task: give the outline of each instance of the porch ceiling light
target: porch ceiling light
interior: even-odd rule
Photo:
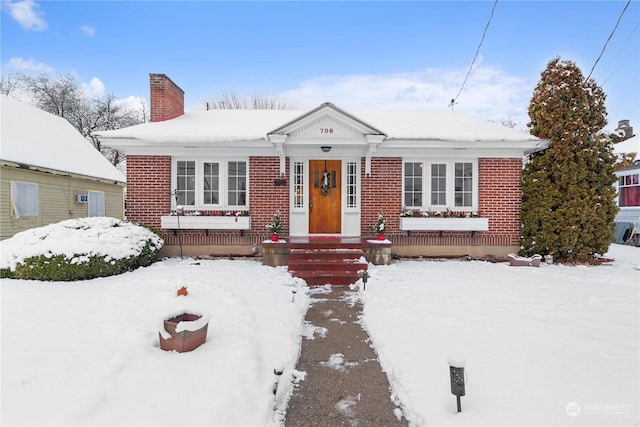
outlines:
[[[330,146],[322,146],[320,147],[322,151],[326,153],[330,151],[332,147]]]

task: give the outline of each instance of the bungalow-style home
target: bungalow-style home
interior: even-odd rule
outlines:
[[[97,134],[103,144],[127,153],[127,219],[159,228],[165,241],[165,253],[176,254],[180,247],[187,255],[243,254],[270,247],[268,226],[278,212],[284,226],[277,241],[293,247],[303,241],[332,237],[341,240],[376,241],[374,227],[381,212],[384,221],[383,242],[398,256],[504,256],[519,249],[522,156],[545,147],[549,142],[500,125],[475,119],[453,111],[437,112],[346,111],[328,102],[307,111],[283,110],[217,110],[184,112],[184,92],[165,74],[150,74],[150,123]]]
[[[72,218],[92,216],[108,216],[122,219],[124,215],[124,199],[125,177],[66,120],[1,94],[0,99],[0,114],[1,120],[0,137],[0,240],[12,237],[15,233]]]

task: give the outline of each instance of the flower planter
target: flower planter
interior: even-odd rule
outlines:
[[[251,227],[251,217],[247,216],[179,216],[171,215],[169,216],[161,216],[161,228],[166,229],[210,229],[233,230],[249,230]]]
[[[159,331],[160,349],[167,351],[188,352],[194,350],[206,341],[208,326],[208,317],[205,318],[201,315],[184,313],[177,316],[164,320],[164,331]]]
[[[271,241],[273,242],[277,242],[279,241],[279,237],[278,234],[275,233],[271,235]]]
[[[385,235],[381,234],[380,233],[377,237],[377,240],[380,241],[384,241],[385,239]]]
[[[407,231],[488,231],[488,218],[454,218],[432,217],[423,218],[409,217],[401,217],[399,224],[400,230]]]
[[[522,257],[515,254],[508,254],[510,266],[526,266],[539,267],[541,262],[542,256],[537,254],[531,257]]]

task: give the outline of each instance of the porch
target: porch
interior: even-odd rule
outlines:
[[[391,252],[392,243],[388,240],[380,241],[364,237],[316,236],[309,237],[292,237],[275,242],[266,240],[262,244],[263,264],[271,266],[286,266],[293,276],[302,278],[310,285],[348,285],[356,282],[367,269],[368,263],[379,265],[390,264],[392,259]]]

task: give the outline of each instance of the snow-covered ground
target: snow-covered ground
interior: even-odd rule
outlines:
[[[510,267],[507,263],[465,262],[404,261],[390,266],[373,268],[363,296],[364,306],[363,320],[408,419],[416,425],[534,425],[538,426],[593,425],[639,425],[640,348],[640,248],[612,244],[608,256],[617,259],[613,264],[598,267],[549,265],[538,267]],[[456,397],[451,394],[447,357],[456,354],[466,359],[466,396],[462,397],[462,413],[456,414]]]
[[[1,425],[226,425],[257,426],[278,425],[282,417],[272,409],[283,401],[273,402],[274,367],[284,368],[278,399],[286,398],[288,380],[304,377],[294,370],[302,333],[306,330],[303,319],[309,300],[306,287],[283,268],[267,268],[252,260],[193,261],[173,259],[118,276],[71,283],[1,280],[2,336]],[[449,261],[401,261],[389,266],[370,266],[370,278],[361,296],[365,304],[363,322],[369,332],[408,419],[415,425],[637,425],[639,418],[639,313],[640,249],[613,244],[608,255],[617,260],[610,265],[595,267],[577,266],[510,267],[505,263]],[[190,354],[160,351],[157,330],[163,316],[183,309],[211,314],[207,342]],[[456,414],[455,397],[450,394],[447,358],[454,353],[465,358],[468,381],[460,415]],[[190,295],[178,298],[175,290],[185,284]]]
[[[285,268],[271,268],[250,260],[195,261],[178,259],[165,261],[121,275],[81,282],[43,282],[5,279],[1,281],[2,336],[1,425],[130,426],[158,425],[167,426],[210,425],[232,426],[264,426],[280,419],[274,413],[274,368],[285,369],[284,378],[291,378],[298,356],[303,319],[308,302],[303,281],[291,278]],[[186,353],[167,352],[160,349],[158,331],[164,317],[182,311],[210,314],[207,341],[194,351]],[[184,284],[190,294],[178,297],[176,291]],[[293,302],[293,289],[299,289]]]

